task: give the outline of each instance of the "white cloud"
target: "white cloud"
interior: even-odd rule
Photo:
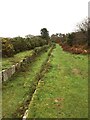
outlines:
[[[21,35],[19,36],[23,36],[29,34],[40,34],[40,29],[44,27],[45,27],[49,30],[50,34],[61,32],[62,33],[70,32],[74,30],[75,25],[88,15],[88,0],[0,0],[0,36],[7,36],[5,37],[12,36],[10,37]]]

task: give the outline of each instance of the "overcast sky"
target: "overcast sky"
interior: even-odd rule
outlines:
[[[90,0],[0,0],[0,37],[7,37],[24,36],[28,34],[37,35],[41,34],[40,33],[40,29],[46,27],[49,32],[50,35],[54,33],[66,33],[74,31],[77,23],[81,21],[87,16],[88,16],[88,1]]]

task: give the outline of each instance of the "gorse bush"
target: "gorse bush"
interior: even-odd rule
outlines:
[[[9,38],[3,38],[2,41],[2,56],[4,57],[8,57],[6,56],[10,57],[14,55],[14,48]]]
[[[48,44],[47,41],[48,40],[43,39],[39,36],[34,36],[36,37],[28,38],[30,37],[24,38],[20,37],[10,38],[3,38],[2,41],[2,51],[3,57],[10,57],[19,52],[23,52],[22,51],[34,49],[36,47],[42,46]]]
[[[11,40],[11,41],[14,47],[15,53],[16,53],[26,50],[26,46],[27,48],[26,43],[24,39],[25,38],[20,37],[16,37],[12,39]]]

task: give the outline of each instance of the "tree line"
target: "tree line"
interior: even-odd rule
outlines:
[[[36,36],[26,35],[25,38],[18,36],[19,37],[9,38],[3,38],[0,40],[2,43],[2,57],[11,57],[15,54],[19,52],[23,52],[22,51],[34,49],[36,47],[42,46],[46,44],[48,44],[52,42],[56,42],[60,44],[63,48],[65,50],[67,50],[71,48],[80,48],[82,52],[83,49],[88,50],[90,45],[90,38],[89,40],[90,32],[90,18],[85,18],[87,19],[84,19],[81,23],[77,24],[77,31],[70,33],[64,34],[60,33],[52,34],[50,38],[49,34],[49,30],[48,32],[47,28],[42,28],[40,31],[41,35],[40,36]],[[72,50],[74,49],[70,49]]]
[[[77,29],[75,32],[67,33],[68,34],[57,33],[52,35],[51,38],[53,42],[57,42],[58,43],[62,46],[65,48],[63,49],[67,49],[65,50],[72,48],[77,48],[78,51],[79,49],[78,54],[80,51],[80,49],[83,53],[83,50],[89,50],[90,42],[89,35],[90,37],[90,18],[87,18],[83,20],[83,21],[76,25]]]
[[[25,38],[18,36],[19,37],[9,38],[1,38],[2,46],[2,57],[11,57],[15,54],[26,50],[30,50],[36,48],[34,47],[38,47],[48,44],[49,34],[49,33],[46,28],[42,28],[40,32],[41,32],[41,36],[36,36],[26,35]]]

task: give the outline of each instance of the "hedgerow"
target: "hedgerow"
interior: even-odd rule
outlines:
[[[47,40],[43,39],[39,36],[34,36],[36,37],[28,38],[30,37],[24,38],[20,37],[10,38],[2,38],[2,56],[5,57],[11,57],[15,54],[19,52],[20,52],[33,49],[36,47],[38,47],[48,44]]]

